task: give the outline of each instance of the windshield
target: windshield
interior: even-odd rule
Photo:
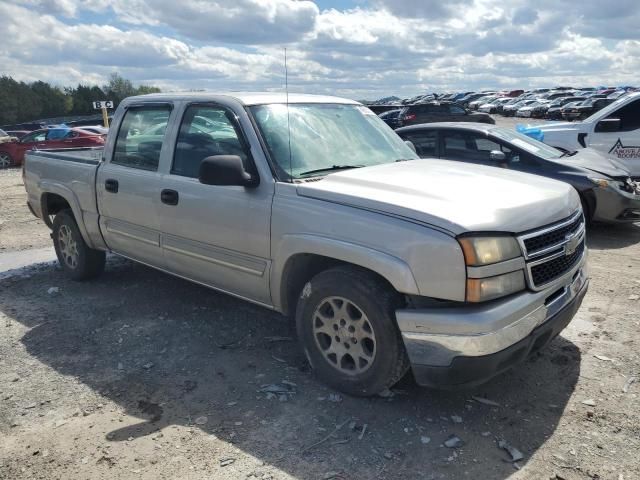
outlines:
[[[360,105],[334,104],[296,104],[279,104],[257,105],[250,108],[272,159],[280,175],[288,179],[296,179],[309,177],[303,173],[324,169],[328,170],[353,166],[370,166],[408,159],[418,159],[416,153],[376,115],[369,109]],[[288,125],[290,123],[290,140]]]
[[[490,130],[490,133],[502,140],[546,160],[554,160],[558,159],[562,156],[562,152],[554,148],[517,131],[504,128],[498,127]]]
[[[9,135],[4,131],[5,130],[0,129],[0,137],[4,137]]]

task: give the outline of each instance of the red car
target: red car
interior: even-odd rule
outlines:
[[[13,141],[0,144],[0,168],[6,168],[10,166],[18,166],[22,164],[24,160],[25,152],[34,149],[43,150],[76,147],[100,147],[104,146],[104,135],[100,135],[86,131],[80,128],[54,128],[48,129],[37,130],[26,135],[17,141]]]

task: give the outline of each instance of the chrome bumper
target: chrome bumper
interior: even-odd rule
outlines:
[[[558,313],[576,297],[587,284],[587,276],[585,266],[587,253],[586,249],[581,259],[571,271],[565,276],[562,284],[556,284],[551,288],[536,292],[527,291],[504,299],[478,304],[453,307],[397,310],[396,317],[410,360],[412,364],[444,367],[449,366],[455,357],[477,357],[492,354],[505,349],[527,337],[536,328]]]

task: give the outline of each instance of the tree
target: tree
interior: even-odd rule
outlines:
[[[79,84],[76,88],[70,87],[61,88],[40,80],[32,83],[19,82],[8,76],[0,76],[0,125],[20,123],[44,118],[61,117],[71,114],[78,115],[98,114],[93,107],[93,102],[101,100],[112,100],[115,107],[125,98],[129,96],[150,93],[161,92],[157,87],[146,85],[134,86],[130,80],[125,79],[117,73],[113,73],[103,91],[99,86]]]

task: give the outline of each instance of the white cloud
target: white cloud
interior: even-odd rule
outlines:
[[[0,43],[1,72],[26,80],[41,79],[59,83],[102,82],[114,70],[136,81],[157,84],[165,88],[278,89],[283,85],[283,45],[288,47],[291,90],[337,94],[361,98],[391,94],[410,95],[426,90],[441,90],[574,84],[578,85],[636,83],[640,60],[640,4],[635,0],[618,0],[615,8],[605,9],[595,0],[587,0],[580,5],[554,0],[541,0],[534,4],[520,0],[456,0],[448,3],[432,0],[372,0],[355,8],[320,10],[313,2],[288,0],[237,0],[232,3],[219,0],[17,0],[12,4],[0,3],[4,34],[11,41]],[[104,25],[95,25],[86,19],[104,18]]]

